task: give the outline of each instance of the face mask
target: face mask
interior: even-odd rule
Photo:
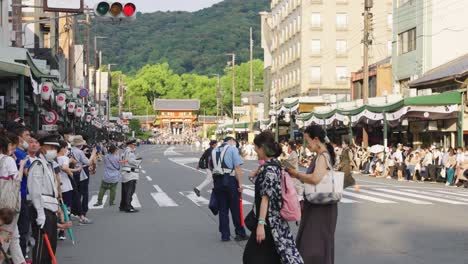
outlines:
[[[54,160],[57,156],[57,150],[47,150],[47,151],[45,155],[46,159],[49,161],[50,161]]]
[[[23,141],[22,146],[24,149],[25,150],[27,150],[29,147],[29,145],[27,141]]]
[[[66,150],[64,154],[64,156],[68,156],[70,154],[69,151],[70,150]]]

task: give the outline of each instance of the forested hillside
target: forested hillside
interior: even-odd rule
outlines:
[[[269,0],[226,0],[211,7],[193,13],[185,12],[171,12],[139,13],[135,21],[127,24],[114,25],[107,23],[93,23],[92,36],[96,35],[108,37],[100,40],[98,46],[103,50],[103,63],[113,63],[117,64],[113,69],[120,70],[127,74],[134,74],[145,65],[150,64],[168,63],[175,73],[181,74],[186,73],[209,74],[222,72],[226,65],[228,58],[224,53],[235,52],[239,63],[248,61],[249,55],[249,28],[253,26],[255,46],[254,54],[255,58],[262,59],[263,55],[260,45],[260,19],[259,12],[269,10]]]

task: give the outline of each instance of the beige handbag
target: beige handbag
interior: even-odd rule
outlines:
[[[20,191],[21,181],[16,180],[8,175],[0,175],[0,208],[9,208],[14,210],[19,213],[21,204]],[[3,156],[0,160],[0,168],[5,167],[5,160],[7,156]]]

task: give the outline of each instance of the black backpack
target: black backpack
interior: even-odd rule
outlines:
[[[205,150],[205,151],[199,160],[198,165],[199,168],[202,169],[207,169],[209,168],[208,164],[209,160],[210,155],[211,156],[212,149],[211,147]]]

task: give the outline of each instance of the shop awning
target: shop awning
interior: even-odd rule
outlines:
[[[452,91],[450,92],[444,92],[446,93],[432,95],[424,96],[413,97],[404,99],[404,105],[410,106],[411,105],[442,105],[461,104],[462,102],[462,93],[459,91]]]
[[[24,76],[29,77],[29,67],[23,64],[12,62],[11,62],[0,60],[0,77],[7,77],[20,76],[20,75]]]

